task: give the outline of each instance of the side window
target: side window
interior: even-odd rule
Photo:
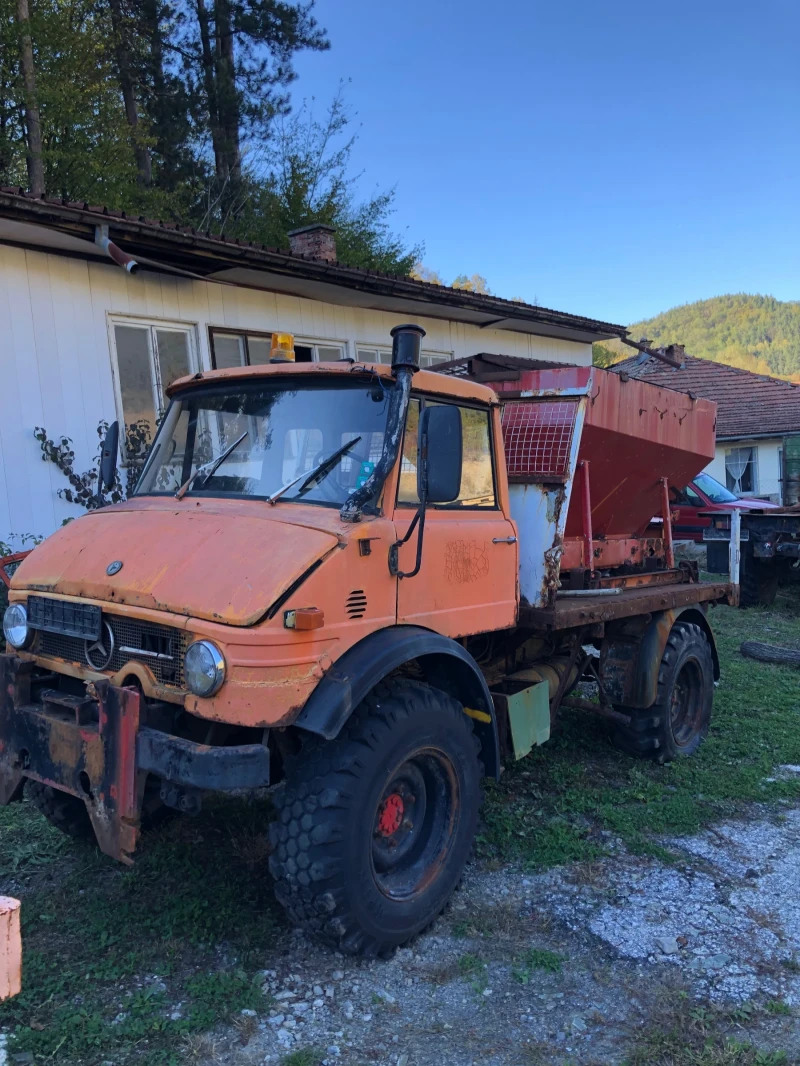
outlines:
[[[447,508],[494,508],[496,504],[490,437],[489,411],[461,406],[463,448],[462,463],[462,478],[458,499],[450,504],[440,506]],[[399,504],[418,505],[417,480],[418,435],[420,411],[420,401],[413,398],[409,405],[403,445],[398,500]],[[425,401],[430,404],[437,401]]]

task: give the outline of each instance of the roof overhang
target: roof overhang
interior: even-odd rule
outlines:
[[[199,233],[191,229],[135,218],[82,204],[32,199],[11,190],[0,190],[0,242],[93,260],[109,260],[95,241],[97,226],[107,227],[109,239],[136,259],[144,269],[235,286],[280,293],[343,306],[372,309],[413,317],[424,317],[468,323],[474,326],[585,343],[623,336],[627,332],[624,327],[557,311],[424,282],[297,256],[287,252]]]

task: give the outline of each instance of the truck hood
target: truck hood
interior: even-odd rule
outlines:
[[[262,502],[167,500],[161,497],[133,501],[87,514],[57,531],[27,557],[14,575],[11,587],[155,609],[237,626],[248,626],[260,620],[275,600],[311,566],[339,545],[338,513],[319,508],[272,507]],[[106,571],[113,561],[123,565],[112,577]]]

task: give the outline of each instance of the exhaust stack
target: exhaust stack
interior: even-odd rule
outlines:
[[[390,395],[386,430],[382,453],[373,472],[362,486],[353,491],[340,509],[340,517],[344,522],[360,522],[363,507],[379,490],[394,465],[400,449],[408,404],[412,377],[419,368],[421,340],[427,334],[423,328],[414,324],[404,324],[393,328],[390,332],[392,339],[392,368],[397,382]]]

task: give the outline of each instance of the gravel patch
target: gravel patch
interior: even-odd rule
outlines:
[[[669,994],[680,987],[699,1000],[732,1005],[780,1000],[800,1006],[800,810],[788,809],[779,817],[722,825],[692,838],[664,841],[677,858],[675,865],[618,852],[609,858],[532,875],[516,869],[484,870],[472,867],[447,916],[427,935],[388,962],[361,962],[322,950],[298,933],[290,935],[261,977],[272,1003],[266,1016],[254,1018],[245,1048],[223,1039],[215,1045],[215,1060],[232,1066],[277,1065],[291,1051],[313,1047],[326,1065],[373,1063],[398,1066],[513,1066],[523,1063],[573,1063],[579,1066],[622,1063],[634,1034],[649,1022]],[[800,1038],[793,1018],[770,1019],[763,1014],[752,1038],[800,1053]]]

